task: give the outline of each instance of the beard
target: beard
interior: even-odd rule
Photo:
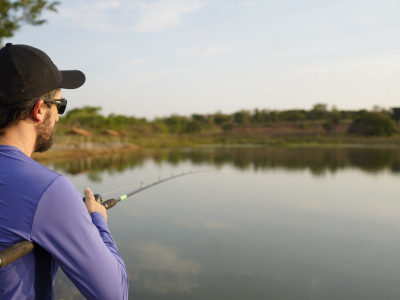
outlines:
[[[49,112],[44,119],[43,123],[38,124],[37,130],[37,134],[35,144],[34,152],[43,152],[49,149],[51,146],[53,142],[53,137],[55,133],[56,129],[56,124],[54,123],[51,127],[50,114]]]

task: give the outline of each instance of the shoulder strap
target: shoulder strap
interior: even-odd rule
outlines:
[[[36,244],[34,249],[35,261],[35,300],[49,300],[53,299],[53,294],[51,274],[51,255],[41,247]]]

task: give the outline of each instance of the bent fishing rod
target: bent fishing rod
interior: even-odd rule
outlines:
[[[94,194],[95,200],[102,205],[107,209],[114,207],[117,203],[122,201],[142,191],[167,181],[180,177],[196,173],[208,171],[206,170],[198,170],[196,171],[183,172],[176,175],[172,174],[168,177],[164,178],[160,178],[160,176],[158,180],[151,183],[147,185],[141,184],[140,188],[136,189],[129,193],[119,196],[121,197],[109,199],[103,202],[102,196],[98,194]],[[33,251],[35,246],[33,242],[23,240],[7,248],[0,251],[0,269],[5,266],[11,263],[21,257]],[[111,192],[105,193],[107,194]]]

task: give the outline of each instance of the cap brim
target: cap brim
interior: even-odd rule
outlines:
[[[59,88],[71,89],[75,89],[80,87],[84,84],[85,80],[85,76],[81,71],[77,70],[67,70],[65,71],[60,71],[63,77],[61,82]]]

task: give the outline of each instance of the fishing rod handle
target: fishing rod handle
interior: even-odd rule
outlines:
[[[5,249],[0,251],[0,268],[1,268],[7,265],[25,255],[31,252],[34,248],[34,244],[31,242],[25,240],[17,243]],[[97,194],[95,194],[95,199],[97,203],[103,204],[106,208],[107,209],[113,207],[117,202],[117,200],[113,199],[108,200],[104,203],[103,203],[101,195]]]
[[[0,269],[5,266],[25,255],[31,252],[34,248],[34,243],[24,240],[17,243],[5,249],[0,251]],[[99,203],[105,206],[106,209],[113,207],[118,201],[115,199],[109,199],[103,203],[101,195],[95,193],[95,200]]]
[[[117,199],[110,199],[105,201],[101,204],[107,209],[112,208],[114,206],[119,202]]]
[[[21,241],[1,251],[0,252],[0,268],[4,267],[5,266],[19,258],[27,254],[33,250],[35,245],[31,242],[24,240],[26,241]]]

